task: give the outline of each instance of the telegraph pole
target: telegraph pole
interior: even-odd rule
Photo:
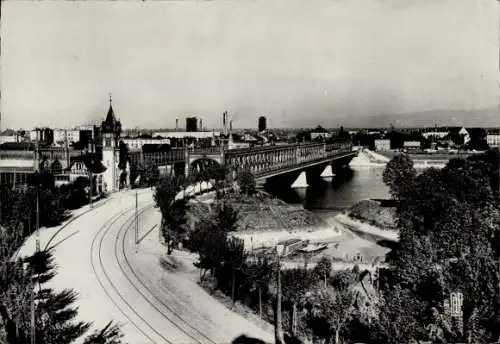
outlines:
[[[281,300],[281,275],[280,256],[280,252],[278,252],[278,247],[276,247],[277,252],[277,291],[275,315],[275,344],[284,344],[284,340],[282,328]]]
[[[138,209],[138,193],[136,190],[135,197],[135,243],[138,244],[138,238],[139,226]]]
[[[37,180],[36,193],[36,252],[38,253],[40,250],[40,242],[39,223],[39,185]]]
[[[36,344],[36,325],[35,312],[34,287],[34,285],[30,296],[31,302],[31,324],[30,328],[31,336],[31,344]]]
[[[40,176],[40,172],[39,145],[39,132],[37,128],[37,136],[35,148],[35,153],[36,157],[35,160],[38,165],[36,169],[38,172],[36,183],[36,252],[38,253],[40,250],[40,243],[39,222],[39,196]]]
[[[39,189],[41,180],[40,180],[39,147],[39,133],[37,128],[37,136],[35,146],[35,160],[37,164],[36,169],[38,172],[36,181],[36,249],[35,247],[36,253],[40,252],[40,244],[39,221]],[[30,296],[31,310],[31,344],[36,344],[36,324],[35,294],[35,286],[33,283]]]

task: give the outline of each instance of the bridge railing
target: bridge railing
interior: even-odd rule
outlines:
[[[335,156],[339,154],[352,151],[352,145],[347,143],[314,143],[302,144],[297,144],[281,145],[234,149],[228,150],[226,147],[224,151],[226,163],[232,161],[237,162],[239,166],[243,164],[243,159],[250,165],[259,164],[259,166],[279,166],[279,168],[287,168],[299,164],[306,163]],[[163,152],[130,152],[131,160],[137,163],[150,161],[155,164],[162,165],[185,161],[185,157],[186,149],[174,149],[174,150]],[[221,147],[213,147],[188,149],[188,154],[203,155],[209,155],[220,154]],[[255,159],[251,158],[247,159],[249,157],[258,157]]]
[[[221,150],[221,148],[217,146],[213,147],[201,148],[188,149],[188,152],[191,154],[201,155],[204,154],[220,154]]]
[[[352,146],[347,143],[335,143],[331,144],[321,143],[316,143],[312,144],[299,144],[276,146],[259,147],[255,149],[243,149],[226,151],[225,156],[226,163],[237,170],[249,168],[257,177],[262,175],[309,164],[318,161],[322,161],[337,157],[340,155],[352,153]]]

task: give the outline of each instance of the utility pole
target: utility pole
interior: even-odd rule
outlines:
[[[89,193],[90,201],[90,208],[93,208],[93,186],[94,188],[93,181],[93,174],[91,168],[92,168],[92,164],[89,164],[89,168],[90,184],[90,189]],[[90,161],[93,161],[93,151],[92,146],[93,148],[93,143],[91,143],[91,151],[89,155],[91,159]]]
[[[278,248],[276,246],[277,254],[277,295],[276,299],[275,318],[275,344],[284,344],[284,340],[282,328],[281,300],[281,275],[280,256],[280,252],[278,252]]]
[[[135,197],[135,243],[138,244],[138,238],[139,226],[138,209],[138,193],[136,190]]]
[[[31,336],[31,344],[36,344],[36,328],[35,309],[34,290],[34,284],[33,287],[31,291],[30,299],[31,303],[31,324],[30,328]]]
[[[37,175],[36,184],[36,249],[35,247],[36,253],[40,252],[40,244],[39,221],[39,189],[41,180],[40,180],[39,147],[39,133],[37,128],[37,135],[35,147],[35,160],[37,164],[36,169],[38,171]],[[35,290],[35,286],[33,283],[30,296],[31,310],[31,344],[36,344],[36,333],[35,300],[34,296]]]
[[[37,180],[36,193],[36,251],[37,253],[40,252],[40,242],[39,223],[39,185]]]
[[[37,136],[35,148],[35,154],[36,156],[35,161],[37,162],[38,166],[36,166],[36,170],[38,171],[37,175],[36,186],[36,252],[38,253],[40,250],[40,243],[39,222],[39,197],[40,175],[40,169],[39,162],[40,164],[39,153],[39,132],[37,128]]]

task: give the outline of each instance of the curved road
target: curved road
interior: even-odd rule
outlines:
[[[153,207],[152,192],[139,193],[140,226],[139,235],[142,240],[138,246],[134,242],[135,210],[135,192],[128,191],[117,195],[98,208],[81,216],[62,228],[52,240],[58,273],[51,284],[55,289],[74,288],[79,294],[79,318],[84,321],[94,321],[94,328],[101,328],[112,319],[122,325],[125,341],[130,344],[163,343],[189,344],[194,343],[228,343],[243,334],[262,339],[268,342],[273,341],[272,333],[261,329],[251,322],[231,311],[210,296],[189,276],[180,272],[167,272],[161,266],[159,260],[164,250],[158,239],[159,211]],[[51,239],[41,240],[42,248]]]

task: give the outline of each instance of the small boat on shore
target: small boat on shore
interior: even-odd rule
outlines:
[[[299,251],[307,253],[316,252],[320,251],[327,248],[328,245],[326,244],[310,244],[306,246],[299,249]]]

